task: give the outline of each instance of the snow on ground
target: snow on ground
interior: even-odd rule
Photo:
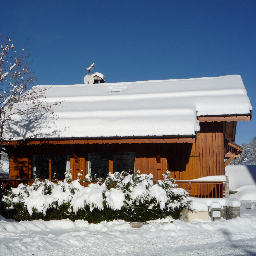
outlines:
[[[225,168],[226,174],[228,177],[230,190],[237,191],[237,193],[230,195],[231,198],[235,198],[241,200],[256,200],[256,165],[230,165]]]
[[[72,222],[68,220],[56,221],[39,221],[9,222],[3,219],[0,222],[0,255],[110,255],[256,255],[256,202],[244,201],[242,204],[242,210],[241,217],[231,220],[223,220],[212,222],[204,222],[197,219],[191,223],[167,220],[165,224],[158,222],[152,222],[139,228],[132,228],[129,223],[122,221],[105,222],[98,224],[89,224],[85,221],[80,221]]]
[[[256,194],[256,190],[250,189],[256,184],[254,179],[256,172],[256,168],[252,166],[246,167],[242,166],[238,167],[228,167],[225,173],[229,175],[230,188],[240,190],[244,187],[243,198],[247,200],[241,201],[241,216],[231,220],[207,221],[207,222],[197,219],[190,223],[177,220],[167,219],[148,223],[139,228],[132,227],[129,223],[119,220],[111,222],[103,222],[99,224],[91,224],[82,220],[74,222],[69,220],[53,221],[33,221],[15,222],[5,219],[0,216],[0,255],[35,255],[39,256],[48,255],[160,255],[256,255],[256,200],[250,200]],[[241,199],[241,193],[237,193],[232,196]],[[211,200],[204,200],[203,201],[209,204]]]

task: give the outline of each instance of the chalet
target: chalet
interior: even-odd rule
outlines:
[[[36,128],[25,131],[17,131],[5,140],[4,144],[10,160],[10,181],[32,180],[35,178],[55,180],[63,179],[66,171],[72,173],[72,178],[84,180],[88,174],[92,177],[105,177],[109,173],[125,171],[132,173],[138,171],[147,174],[152,173],[155,179],[161,179],[166,170],[171,171],[171,177],[177,180],[179,185],[188,189],[193,196],[204,197],[223,197],[224,181],[205,182],[192,181],[199,178],[210,176],[225,175],[225,167],[231,160],[240,155],[242,149],[235,144],[236,126],[238,121],[249,121],[252,116],[252,108],[241,77],[237,75],[207,78],[183,79],[114,83],[104,83],[105,78],[98,72],[92,80],[87,74],[84,84],[70,85],[38,86],[43,89],[47,88],[46,93],[46,101],[50,104],[57,101],[62,103],[53,107],[57,119],[49,121],[37,134]]]

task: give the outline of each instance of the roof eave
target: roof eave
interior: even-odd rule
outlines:
[[[74,138],[76,137],[66,138],[31,138],[23,140],[17,140],[15,141],[11,140],[7,140],[3,141],[3,146],[29,145],[52,144],[57,144],[61,145],[66,144],[112,144],[119,143],[117,144],[124,143],[130,144],[137,143],[141,144],[144,143],[193,143],[197,135],[167,135],[165,136],[151,136],[135,137],[137,136],[121,137],[116,136],[114,137],[96,137],[92,138],[86,137],[80,137]]]
[[[201,122],[212,122],[233,121],[250,121],[252,117],[252,112],[251,110],[249,114],[244,114],[226,115],[203,115],[198,117],[200,123]]]

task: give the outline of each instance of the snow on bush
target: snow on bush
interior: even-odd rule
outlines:
[[[16,209],[16,220],[45,218],[44,219],[68,218],[75,219],[79,218],[90,219],[91,217],[94,222],[96,217],[92,217],[91,213],[105,212],[107,215],[107,219],[118,218],[131,218],[136,219],[136,215],[142,219],[150,219],[160,214],[171,215],[175,212],[178,217],[181,210],[187,206],[187,193],[184,189],[177,188],[174,180],[169,178],[169,173],[164,176],[164,180],[160,180],[157,184],[153,184],[153,175],[140,174],[138,173],[133,175],[125,173],[117,173],[111,174],[110,172],[105,180],[100,180],[95,184],[90,184],[86,187],[82,186],[79,180],[71,181],[67,179],[56,184],[48,180],[40,181],[36,179],[31,186],[21,184],[16,188],[12,188],[9,194],[3,198],[6,207]],[[156,210],[156,215],[149,214]],[[141,216],[145,214],[149,215],[146,218]]]

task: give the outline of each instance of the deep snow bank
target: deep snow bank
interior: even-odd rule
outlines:
[[[228,165],[225,169],[226,175],[228,176],[229,182],[229,189],[232,190],[238,191],[238,192],[229,196],[232,198],[236,198],[239,200],[256,200],[256,165]]]

